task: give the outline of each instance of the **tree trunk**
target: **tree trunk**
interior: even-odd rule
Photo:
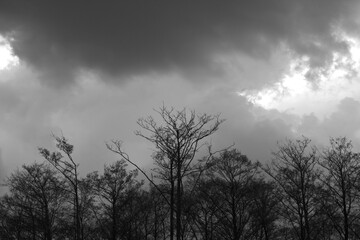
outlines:
[[[77,172],[75,167],[75,182],[74,186],[75,196],[75,228],[76,226],[75,233],[76,238],[74,239],[79,240],[83,239],[81,237],[80,220],[80,215],[79,200],[78,191],[78,187]]]
[[[181,184],[181,165],[180,160],[178,160],[177,167],[177,204],[176,209],[177,207],[176,216],[176,232],[177,240],[181,240],[181,219],[182,203]]]
[[[174,201],[175,185],[173,173],[173,161],[171,158],[170,167],[170,178],[171,184],[170,189],[171,187],[170,198],[170,240],[173,240],[174,238]]]
[[[44,205],[45,213],[45,227],[44,225],[45,239],[48,240],[52,240],[52,235],[51,224],[49,211],[49,207],[47,202],[45,199],[45,207]]]
[[[112,211],[113,209],[112,216],[112,231],[111,236],[112,234],[112,240],[116,240],[117,236],[117,228],[116,230],[117,224],[116,209],[116,200],[114,200],[113,202]]]

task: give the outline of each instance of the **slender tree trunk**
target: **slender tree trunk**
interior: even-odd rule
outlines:
[[[154,209],[154,232],[153,237],[154,235],[154,240],[157,240],[158,239],[157,235],[158,237],[158,224],[157,220],[158,221],[157,211],[157,207],[155,204]]]
[[[32,229],[32,239],[35,240],[36,240],[36,228],[35,221],[35,217],[32,211],[31,209],[31,211]]]
[[[181,185],[182,187],[181,178],[181,164],[180,160],[178,160],[177,167],[177,204],[176,209],[177,207],[176,216],[176,232],[177,240],[181,240],[181,220],[182,202],[182,196]]]
[[[51,224],[49,211],[49,207],[47,201],[45,201],[45,207],[44,205],[45,211],[45,231],[44,229],[45,234],[43,235],[45,235],[45,239],[48,240],[52,240],[52,235]]]
[[[349,228],[348,217],[348,213],[346,207],[346,199],[345,192],[343,192],[343,200],[342,198],[343,206],[343,218],[344,236],[344,240],[348,240],[349,238]]]
[[[265,226],[263,227],[264,229],[265,240],[269,240],[269,235],[268,234],[267,227]]]
[[[300,228],[301,240],[305,240],[305,235],[304,220],[302,214],[300,216]]]
[[[301,173],[301,184],[302,202],[302,206],[304,213],[304,239],[306,240],[310,240],[310,233],[309,218],[308,209],[308,205],[306,201],[306,195],[305,190],[306,192],[305,183],[305,177],[304,173]]]
[[[234,240],[238,240],[239,236],[238,237],[237,226],[237,220],[236,211],[235,200],[234,195],[232,195],[231,205],[232,223],[233,238]],[[232,187],[232,192],[233,190],[233,185]],[[233,194],[235,193],[231,193]]]
[[[182,175],[181,168],[182,166],[181,153],[179,138],[180,139],[179,131],[177,128],[176,132],[177,146],[177,151],[176,149],[177,155],[177,200],[176,225],[176,230],[177,240],[181,240],[181,231],[182,233],[181,225],[182,205],[182,188],[181,190],[182,184]]]
[[[116,240],[117,236],[116,226],[117,226],[116,208],[116,201],[113,201],[113,205],[112,210],[113,210],[112,215],[112,240]]]
[[[170,167],[170,175],[171,189],[170,196],[170,240],[173,240],[174,238],[174,201],[175,185],[173,173],[173,161],[171,158]]]
[[[80,240],[81,238],[80,220],[80,216],[79,201],[78,191],[78,187],[77,172],[75,167],[75,182],[74,186],[75,196],[75,221],[76,227],[75,231],[76,240]]]

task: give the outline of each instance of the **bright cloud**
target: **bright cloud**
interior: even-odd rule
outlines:
[[[360,93],[359,71],[360,61],[360,39],[352,37],[343,34],[339,36],[342,40],[347,42],[349,47],[349,54],[343,54],[336,52],[333,53],[333,61],[325,68],[318,69],[318,78],[315,82],[311,82],[307,79],[310,70],[309,63],[309,58],[305,56],[292,59],[290,63],[289,71],[277,82],[260,90],[244,91],[237,92],[241,96],[246,97],[249,102],[269,110],[274,109],[281,111],[285,111],[299,115],[315,113],[317,117],[324,118],[336,110],[337,103],[342,99],[348,97],[359,99]]]
[[[9,69],[11,67],[19,64],[19,59],[18,57],[14,55],[13,50],[11,46],[9,41],[7,39],[0,35],[0,71],[3,70]]]

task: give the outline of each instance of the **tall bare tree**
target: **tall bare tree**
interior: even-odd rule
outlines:
[[[127,165],[125,160],[120,160],[108,166],[104,166],[104,172],[101,176],[96,172],[87,175],[87,179],[89,179],[92,184],[95,196],[97,196],[97,201],[100,207],[103,217],[97,216],[98,220],[98,224],[102,226],[102,228],[109,239],[114,240],[119,239],[120,234],[119,229],[121,217],[125,211],[130,202],[136,200],[132,196],[139,190],[143,183],[136,180],[138,170],[129,171],[125,170]]]
[[[355,222],[359,220],[360,214],[358,210],[360,206],[359,197],[360,165],[360,154],[354,152],[352,143],[344,137],[330,138],[330,146],[324,150],[320,162],[319,160],[320,165],[325,169],[321,179],[324,187],[324,190],[322,198],[327,200],[324,203],[326,210],[325,211],[332,223],[333,228],[338,232],[338,239],[348,240],[349,239],[360,239],[360,233],[355,228]]]
[[[274,158],[271,167],[268,166],[264,168],[265,172],[274,179],[277,187],[279,200],[281,202],[282,208],[281,214],[287,223],[289,223],[297,239],[304,240],[309,240],[316,236],[312,228],[315,224],[311,223],[316,213],[316,183],[318,182],[319,172],[316,167],[318,158],[317,150],[313,147],[310,146],[311,140],[305,137],[295,140],[288,140],[283,144],[278,144],[278,150],[273,153]]]
[[[253,232],[254,239],[259,240],[265,240],[276,239],[276,222],[278,218],[277,212],[279,203],[275,195],[274,186],[273,182],[267,182],[261,178],[252,182],[251,186],[251,194],[252,204],[250,212],[251,218],[251,229]]]
[[[82,224],[81,212],[79,196],[79,189],[78,168],[78,164],[74,160],[72,156],[73,150],[73,145],[69,144],[68,140],[64,136],[60,137],[53,135],[56,142],[56,146],[59,151],[50,152],[47,148],[39,148],[40,154],[52,165],[65,177],[71,190],[71,194],[73,195],[74,217],[75,233],[75,239],[78,240],[83,239]],[[63,154],[68,158],[64,158]]]
[[[186,109],[177,112],[173,107],[169,109],[164,106],[157,110],[155,110],[158,114],[160,118],[159,123],[151,116],[139,119],[138,124],[144,131],[136,131],[136,135],[140,136],[154,144],[161,159],[160,165],[158,161],[158,166],[162,169],[170,184],[170,200],[167,200],[170,206],[170,239],[174,239],[174,213],[176,213],[176,238],[179,240],[182,238],[182,225],[181,221],[182,215],[183,185],[183,178],[193,170],[192,163],[203,143],[202,141],[217,131],[223,120],[219,119],[219,115],[197,115],[194,110],[189,113]],[[113,144],[107,145],[110,150],[119,154],[125,159],[137,167],[139,167],[130,160],[129,156],[122,150],[120,142],[114,140]],[[146,175],[146,173],[139,168],[141,172],[145,174],[149,180],[153,183],[152,179]]]
[[[56,237],[56,233],[60,228],[60,220],[64,207],[63,203],[67,196],[67,192],[63,187],[63,180],[59,178],[56,172],[46,164],[39,164],[35,163],[30,165],[23,165],[22,169],[16,171],[8,178],[6,182],[9,189],[9,194],[2,199],[2,206],[8,210],[4,214],[8,218],[6,224],[1,227],[13,230],[15,226],[21,226],[18,238],[22,237],[26,238],[50,240]],[[3,239],[11,239],[10,235],[12,231],[8,231],[8,235]],[[11,219],[15,219],[19,217],[16,222],[11,222]]]
[[[246,239],[250,239],[253,233],[250,228],[252,217],[251,213],[254,203],[252,198],[253,192],[253,185],[258,177],[259,169],[259,163],[253,163],[247,158],[248,157],[235,149],[222,152],[219,157],[214,158],[214,163],[212,167],[207,170],[207,176],[208,180],[216,190],[209,192],[208,198],[217,204],[218,213],[216,214],[218,219],[217,224],[219,228],[219,236],[223,239],[235,240]]]

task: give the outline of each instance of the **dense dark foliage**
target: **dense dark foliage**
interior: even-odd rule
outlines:
[[[121,155],[122,159],[105,166],[102,172],[92,172],[83,177],[78,176],[78,165],[72,157],[73,147],[64,137],[55,137],[57,150],[53,152],[40,148],[40,154],[45,158],[45,162],[26,165],[14,172],[6,181],[9,191],[0,200],[0,239],[45,239],[95,239],[128,240],[155,239],[234,240],[253,240],[288,239],[292,240],[360,239],[360,155],[353,150],[352,142],[345,138],[330,139],[329,147],[319,149],[311,144],[311,140],[305,137],[280,143],[274,152],[272,162],[264,166],[253,161],[236,149],[229,148],[214,153],[209,146],[208,154],[202,153],[202,158],[194,159],[203,144],[199,142],[216,131],[221,122],[217,116],[202,115],[198,119],[193,111],[188,117],[185,110],[177,112],[163,108],[159,112],[165,121],[165,125],[159,125],[151,118],[138,122],[143,129],[150,131],[150,135],[139,134],[155,144],[156,149],[153,156],[156,167],[150,176],[146,175],[149,185],[139,180],[138,173],[147,174],[143,169],[128,170],[128,163],[138,167],[121,148],[120,142],[115,141],[109,147],[112,151]]]

